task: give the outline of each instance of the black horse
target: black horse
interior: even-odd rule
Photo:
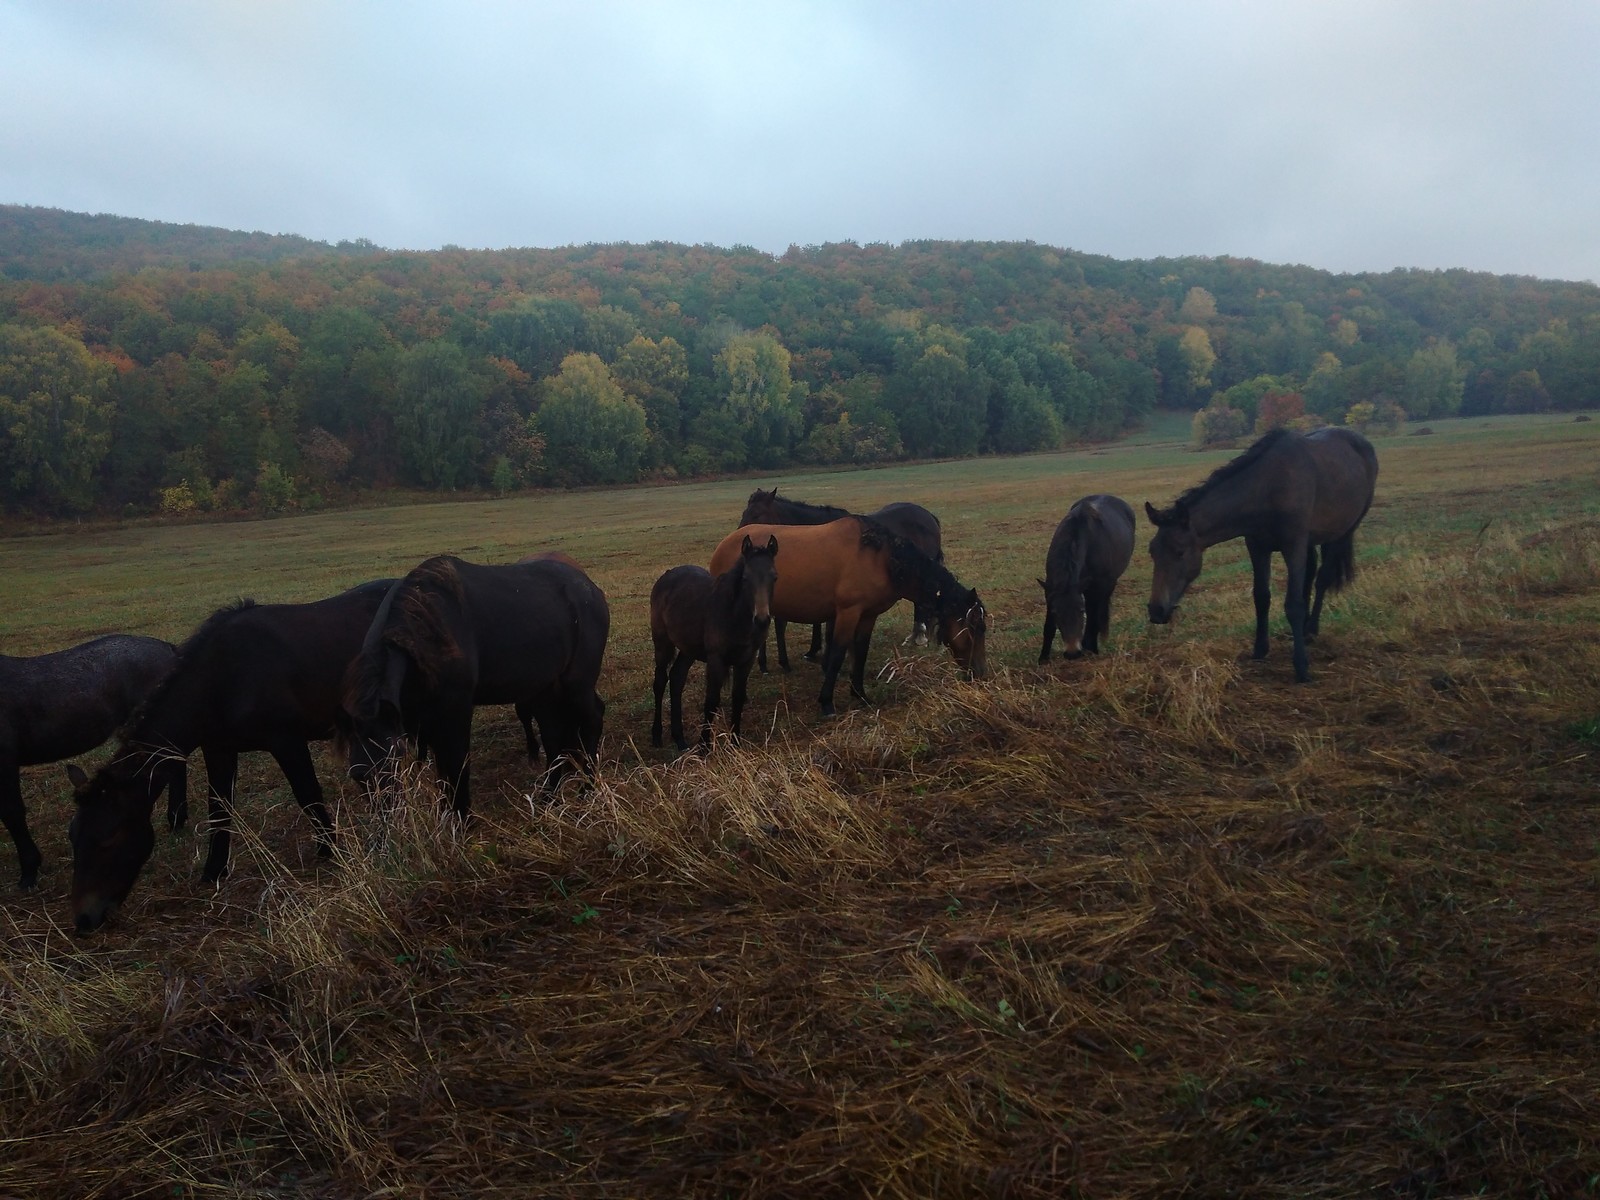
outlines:
[[[1098,494],[1078,499],[1058,525],[1047,552],[1045,579],[1038,580],[1044,591],[1046,611],[1039,663],[1048,662],[1056,630],[1060,630],[1067,658],[1079,658],[1083,652],[1099,653],[1099,640],[1109,632],[1111,597],[1132,556],[1136,520],[1132,508],[1117,496]]]
[[[605,705],[595,690],[609,631],[609,608],[603,592],[576,565],[552,557],[508,565],[479,565],[440,555],[422,562],[392,589],[373,618],[346,678],[341,731],[352,777],[370,787],[384,784],[410,733],[425,740],[459,816],[470,813],[469,751],[474,706],[509,703],[538,723],[550,764],[544,783],[553,787],[574,765],[591,770],[601,735]]]
[[[655,655],[654,704],[651,744],[662,745],[662,696],[671,672],[671,735],[680,752],[687,748],[682,719],[682,692],[693,661],[706,662],[706,694],[700,744],[708,748],[724,679],[731,669],[733,680],[730,708],[730,726],[735,742],[739,736],[748,678],[757,651],[765,640],[776,573],[777,537],[771,536],[759,547],[746,537],[734,565],[717,577],[697,565],[682,565],[666,571],[653,586],[650,601],[650,623]]]
[[[267,751],[279,763],[296,799],[315,824],[319,855],[330,855],[333,829],[307,743],[333,736],[346,669],[393,580],[379,580],[313,603],[258,605],[248,599],[218,611],[204,621],[178,651],[178,664],[129,719],[114,757],[90,779],[76,766],[69,767],[79,802],[69,833],[74,855],[71,902],[79,932],[95,929],[126,897],[154,847],[151,813],[155,798],[197,747],[202,748],[209,782],[210,843],[201,878],[214,883],[226,872],[230,853],[232,801],[240,752]]]
[[[14,842],[19,860],[21,889],[36,887],[42,856],[28,829],[21,790],[20,767],[54,762],[93,750],[113,734],[145,696],[178,662],[174,645],[155,638],[131,635],[107,635],[59,652],[32,657],[0,656],[0,817]],[[186,776],[181,766],[169,774],[168,821],[174,831],[187,819]]]
[[[836,506],[811,504],[778,495],[778,488],[765,491],[757,488],[750,496],[739,522],[740,526],[755,524],[790,525],[820,525],[854,514]],[[893,534],[904,539],[938,565],[943,565],[942,530],[938,517],[922,506],[907,502],[893,502],[865,516]],[[928,604],[920,601],[914,604],[914,620],[911,639],[916,646],[926,645],[936,615]],[[787,621],[778,618],[773,624],[780,669],[790,671],[785,634]],[[823,643],[823,623],[813,623],[810,649],[802,656],[811,661],[820,660]],[[762,673],[767,671],[765,641],[758,650],[757,661]]]
[[[1309,680],[1306,640],[1317,635],[1325,592],[1339,590],[1355,576],[1353,535],[1372,503],[1379,468],[1374,448],[1361,434],[1343,427],[1322,429],[1306,436],[1282,429],[1272,431],[1162,511],[1146,503],[1147,515],[1157,531],[1149,546],[1155,567],[1148,613],[1152,623],[1166,624],[1187,587],[1200,572],[1205,548],[1236,537],[1244,537],[1253,567],[1257,624],[1253,657],[1267,656],[1271,554],[1281,552],[1287,565],[1285,607],[1293,637],[1293,665],[1298,682]],[[1307,593],[1315,586],[1315,601],[1307,613]]]

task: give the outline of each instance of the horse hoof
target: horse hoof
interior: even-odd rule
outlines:
[[[25,892],[34,890],[38,887],[36,875],[33,877],[23,877],[19,879],[19,890]]]

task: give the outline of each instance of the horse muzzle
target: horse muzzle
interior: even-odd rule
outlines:
[[[1170,622],[1173,611],[1173,606],[1164,606],[1152,601],[1148,606],[1149,623],[1159,625],[1164,625]]]
[[[115,902],[103,899],[96,895],[92,895],[75,906],[77,910],[74,923],[76,935],[85,935],[94,931],[101,927],[110,913],[116,908]]]

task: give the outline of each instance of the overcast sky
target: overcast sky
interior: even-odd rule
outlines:
[[[308,0],[93,4],[52,0],[0,0],[0,201],[419,249],[661,240],[783,248],[837,240],[1024,239],[1122,258],[1229,254],[1344,271],[1446,266],[1600,281],[1600,3],[1595,0],[1315,0],[1003,3],[814,2],[492,3]]]

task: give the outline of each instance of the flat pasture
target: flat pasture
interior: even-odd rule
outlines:
[[[14,892],[10,845],[0,849],[0,1195],[672,1195],[1095,1196],[1600,1195],[1600,425],[1560,416],[1434,421],[1432,435],[1380,437],[1378,497],[1355,543],[1359,577],[1326,611],[1307,686],[1294,685],[1279,591],[1271,657],[1250,662],[1249,567],[1240,542],[1215,548],[1171,627],[1149,628],[1144,526],[1101,657],[1038,667],[1044,549],[1075,498],[1099,490],[1162,505],[1231,455],[1190,450],[1172,422],[1127,443],[1048,455],[341,511],[246,523],[135,524],[0,538],[0,652],[34,654],[115,630],[179,639],[225,602],[311,600],[445,551],[483,562],[560,548],[584,564],[612,602],[606,739],[597,781],[536,802],[510,710],[482,710],[475,724],[475,821],[464,832],[438,822],[425,772],[416,771],[395,814],[380,820],[325,751],[316,760],[346,836],[338,862],[318,864],[307,823],[265,755],[241,767],[234,872],[216,889],[198,884],[203,833],[164,834],[124,910],[91,939],[67,932],[69,795],[59,766],[24,771],[31,826],[47,858],[38,893]],[[650,746],[648,590],[666,567],[705,560],[757,485],[858,510],[914,499],[942,517],[947,563],[989,606],[991,680],[962,681],[942,650],[906,647],[907,604],[880,620],[867,676],[873,702],[816,717],[817,668],[798,659],[809,631],[791,628],[794,673],[753,677],[744,745],[682,760]],[[692,724],[702,699],[698,667],[685,694]]]

